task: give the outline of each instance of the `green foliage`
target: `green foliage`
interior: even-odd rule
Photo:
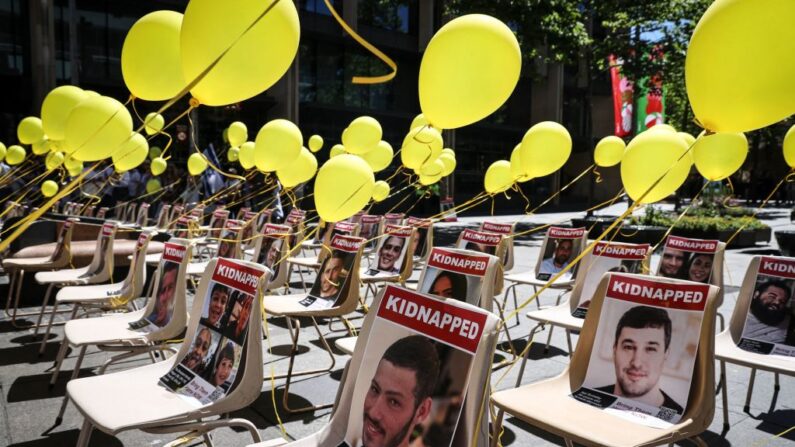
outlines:
[[[768,226],[756,218],[750,215],[752,211],[748,209],[738,208],[726,208],[726,210],[735,210],[724,214],[711,214],[712,211],[699,208],[693,208],[684,216],[677,220],[678,214],[663,211],[658,208],[650,206],[646,208],[644,216],[634,216],[628,221],[632,225],[667,227],[672,226],[676,229],[687,231],[712,232],[735,231],[741,228],[752,230],[768,228]],[[739,214],[741,212],[750,214],[745,215]]]

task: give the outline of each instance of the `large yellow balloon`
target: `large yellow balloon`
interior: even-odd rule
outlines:
[[[98,96],[87,99],[74,108],[67,121],[65,137],[65,143],[75,159],[83,161],[97,161],[110,157],[127,140],[132,131],[132,118],[125,106],[115,99],[103,96]]]
[[[795,113],[795,58],[787,56],[795,53],[795,2],[788,0],[716,0],[708,9],[697,24],[688,47],[685,69],[687,93],[697,119],[707,130],[725,132],[744,132],[768,126]]]
[[[306,148],[302,148],[300,153],[296,160],[286,167],[276,171],[280,183],[285,187],[290,188],[310,180],[314,176],[317,171],[317,161],[314,155]]]
[[[161,175],[166,170],[167,166],[167,161],[161,157],[156,157],[151,161],[150,166],[150,170],[153,176],[157,176]]]
[[[401,161],[408,169],[418,169],[425,163],[438,157],[442,151],[443,147],[443,140],[440,132],[432,127],[423,126],[412,129],[404,139],[401,151]]]
[[[373,171],[366,162],[359,157],[351,154],[342,154],[329,160],[319,169],[315,182],[314,191],[315,205],[320,218],[327,222],[336,222],[346,219],[362,209],[367,204],[371,197],[375,181]]]
[[[514,181],[522,183],[530,180],[533,178],[525,170],[525,168],[521,161],[521,142],[514,147],[511,154],[510,163],[511,173]]]
[[[47,180],[42,183],[41,188],[42,195],[45,197],[53,197],[58,191],[58,185],[55,181],[51,180]]]
[[[616,166],[620,162],[626,148],[625,142],[620,138],[616,136],[608,136],[603,138],[598,142],[594,151],[594,161],[597,166],[606,167]]]
[[[348,127],[342,134],[342,142],[347,152],[359,155],[364,154],[375,148],[382,136],[382,129],[380,123],[374,118],[367,116],[362,116],[353,120]]]
[[[487,193],[496,194],[505,191],[511,187],[514,182],[510,162],[506,160],[502,160],[492,163],[488,168],[484,178],[484,186]]]
[[[255,143],[250,141],[244,143],[240,146],[240,150],[238,154],[238,160],[241,166],[245,169],[252,169],[255,165]]]
[[[696,168],[702,176],[711,181],[721,180],[736,172],[743,164],[748,154],[748,143],[746,137],[743,133],[717,133],[700,136],[691,149]]]
[[[521,55],[518,42],[514,34],[504,23],[488,15],[472,14],[456,18],[446,24],[433,36],[426,49],[421,62],[419,77],[419,95],[421,108],[424,116],[432,126],[444,129],[458,128],[481,120],[495,111],[508,99],[518,82],[521,66]]]
[[[31,116],[23,119],[19,124],[17,128],[17,136],[19,141],[23,144],[33,144],[43,139],[44,137],[44,132],[41,119]]]
[[[165,125],[165,121],[163,115],[153,112],[146,115],[145,120],[145,131],[147,135],[153,135],[161,131]]]
[[[290,121],[282,119],[276,119],[267,123],[261,128],[256,137],[254,159],[258,169],[265,172],[271,172],[287,166],[299,156],[302,147],[303,139],[300,129]]]
[[[5,159],[6,163],[11,166],[20,164],[25,159],[26,155],[26,150],[21,146],[17,145],[13,145],[8,148]]]
[[[375,182],[373,189],[372,198],[375,202],[380,202],[387,198],[390,192],[390,188],[387,182],[382,180]]]
[[[791,168],[795,168],[795,125],[793,125],[788,131],[785,136],[783,143],[783,154],[786,162]],[[0,160],[2,160],[1,156]]]
[[[366,153],[360,155],[370,166],[373,170],[373,172],[379,172],[388,167],[391,163],[394,153],[392,146],[387,142],[382,140],[377,143],[374,148]]]
[[[200,78],[220,56],[220,61],[207,72],[191,92],[202,104],[217,106],[239,102],[256,95],[267,89],[282,77],[294,60],[298,47],[300,32],[298,14],[293,1],[233,0],[191,0],[186,8],[181,31],[181,61],[183,76],[188,83]]]
[[[112,158],[115,168],[117,172],[124,172],[136,168],[146,160],[149,152],[148,142],[144,136],[136,132],[131,134],[129,139],[122,144],[121,148],[113,153]]]
[[[201,174],[207,169],[208,165],[206,160],[202,154],[196,153],[192,153],[189,157],[187,161],[188,170],[191,176],[196,176]]]
[[[44,132],[52,140],[63,140],[65,137],[65,132],[67,119],[72,110],[81,102],[90,96],[80,88],[75,86],[65,85],[53,89],[45,98],[42,104],[41,111],[41,119]]]
[[[133,95],[144,100],[157,101],[169,99],[178,95],[186,86],[180,63],[180,32],[184,15],[174,11],[162,10],[147,14],[137,21],[129,30],[123,44],[121,56],[121,66],[123,78],[128,89]]]
[[[49,170],[53,170],[57,168],[63,164],[65,158],[63,152],[50,152],[45,159],[45,167]]]
[[[684,140],[674,132],[643,132],[634,138],[628,145],[621,163],[621,178],[626,192],[632,199],[641,203],[653,203],[662,199],[672,193],[683,184],[689,173],[691,164],[690,159],[686,154],[688,148]],[[662,178],[655,186],[651,187]]]
[[[560,169],[566,162],[571,154],[572,144],[571,136],[565,127],[555,122],[548,121],[539,123],[531,127],[523,137],[520,149],[521,163],[526,174],[532,177],[542,177],[553,173]]]
[[[228,129],[227,134],[227,138],[231,146],[236,147],[240,146],[247,140],[248,136],[247,128],[245,124],[239,121],[234,121],[236,122],[231,123]]]

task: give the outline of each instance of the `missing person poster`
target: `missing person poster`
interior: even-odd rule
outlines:
[[[406,225],[417,229],[417,234],[413,242],[414,248],[412,252],[415,258],[419,257],[420,258],[424,257],[427,250],[429,231],[432,231],[432,221],[429,219],[422,219],[413,217],[409,217],[406,222]]]
[[[327,309],[340,305],[347,295],[351,285],[349,280],[356,258],[359,249],[365,241],[361,238],[341,235],[333,237],[330,245],[331,253],[323,262],[320,268],[319,273],[307,297],[300,301],[300,304],[310,309],[318,310]],[[358,283],[352,286],[357,287]]]
[[[242,230],[241,241],[242,246],[246,248],[250,248],[254,246],[255,242],[254,233],[255,235],[257,212],[252,211],[248,211],[244,213],[242,226]]]
[[[151,312],[142,319],[129,323],[129,328],[145,333],[150,333],[166,327],[171,320],[174,311],[176,292],[179,286],[178,281],[179,267],[185,258],[187,247],[167,242],[164,246],[163,254],[160,261],[159,276],[157,283],[157,289],[153,298],[154,302]]]
[[[451,298],[477,306],[479,305],[484,278],[487,272],[489,257],[484,255],[473,255],[463,254],[452,250],[436,247],[431,251],[422,280],[418,287],[418,291],[446,298]]]
[[[291,234],[289,238],[289,247],[296,247],[298,235],[302,233],[302,227],[305,215],[305,211],[303,211],[293,208],[290,212],[285,220],[285,224],[291,228]]]
[[[161,229],[165,229],[168,228],[170,220],[170,210],[171,206],[167,204],[162,204],[158,217],[156,226]]]
[[[283,246],[286,240],[290,235],[290,227],[284,225],[266,224],[263,229],[263,238],[261,243],[259,252],[255,261],[256,262],[269,268],[273,271],[273,278],[277,276],[282,263],[280,262]]]
[[[795,357],[795,304],[792,297],[795,286],[795,259],[778,257],[762,257],[759,266],[742,334],[738,347],[745,350],[756,353]]]
[[[409,241],[414,229],[406,226],[386,225],[384,229],[384,237],[380,238],[379,244],[376,253],[376,259],[375,268],[368,269],[367,274],[372,276],[380,274],[391,275],[399,274],[402,270],[409,247]]]
[[[585,232],[585,228],[570,228],[550,227],[547,233],[543,248],[543,253],[541,261],[538,266],[536,278],[540,280],[547,281],[562,271],[574,259],[582,252]],[[574,279],[577,269],[577,264],[561,276],[559,281],[568,281]]]
[[[603,409],[618,416],[646,426],[665,428],[679,421],[687,405],[698,347],[704,310],[710,287],[705,284],[670,284],[643,278],[614,274],[610,277],[583,385],[572,394],[575,399]]]
[[[583,285],[579,292],[578,305],[572,316],[579,318],[585,318],[589,306],[594,294],[603,275],[608,272],[627,273],[642,273],[643,262],[649,253],[650,244],[628,244],[600,241],[595,245],[586,271],[580,273],[584,278],[579,279],[583,281]]]
[[[271,222],[271,218],[274,210],[272,209],[264,209],[261,210],[257,219],[257,225],[256,223],[257,228],[263,228],[266,224]]]
[[[186,239],[191,237],[191,228],[195,218],[188,216],[182,216],[178,218],[175,224],[174,231],[175,229],[175,237],[180,238]]]
[[[391,285],[387,285],[371,329],[376,336],[368,339],[351,402],[350,415],[342,446],[392,446],[415,445],[442,447],[456,445],[469,446],[473,429],[461,416],[473,367],[473,361],[487,321],[487,314],[483,311],[460,307],[453,301],[441,301],[426,295]]]
[[[227,259],[219,259],[216,265],[207,289],[201,319],[187,353],[175,367],[160,379],[160,384],[193,402],[202,405],[207,404],[222,397],[232,389],[239,366],[248,327],[248,321],[255,298],[257,286],[260,278],[265,272]]]
[[[216,256],[220,258],[235,258],[239,257],[239,247],[240,241],[239,236],[243,223],[242,221],[233,219],[228,219],[223,230],[218,244],[218,248]]]
[[[150,204],[145,202],[140,205],[136,219],[135,223],[139,226],[146,226],[148,220]]]
[[[215,238],[219,238],[222,231],[225,226],[229,216],[230,211],[223,209],[216,209],[213,213],[212,218],[210,223],[210,227],[209,236]]]
[[[405,219],[405,214],[401,213],[388,213],[384,215],[385,224],[398,225],[403,225],[404,217]]]
[[[64,241],[69,230],[74,224],[74,220],[70,218],[62,222],[60,231],[58,235],[57,241],[54,252],[50,257],[51,260],[56,260],[62,256],[64,251],[66,248]]]
[[[376,238],[379,234],[380,225],[384,217],[377,215],[370,215],[364,214],[360,221],[361,228],[360,229],[359,235],[367,241],[367,247],[374,247],[378,244]]]
[[[514,225],[509,223],[500,223],[484,221],[479,229],[482,231],[508,236],[512,236]]]
[[[681,279],[709,284],[711,280],[713,262],[719,245],[719,241],[713,240],[690,239],[671,235],[666,241],[658,269],[658,276]]]
[[[475,251],[496,256],[497,251],[502,240],[502,236],[493,233],[485,232],[469,229],[465,229],[460,235],[456,248],[460,248]]]
[[[78,277],[85,278],[93,276],[105,269],[106,255],[108,251],[108,248],[115,233],[116,229],[115,224],[110,222],[105,222],[100,229],[101,235],[98,248],[99,260],[93,269],[89,265],[89,270]]]

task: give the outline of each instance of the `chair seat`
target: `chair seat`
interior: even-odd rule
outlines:
[[[35,275],[35,280],[41,284],[61,284],[65,283],[82,284],[87,284],[87,278],[78,278],[88,271],[88,267],[81,267],[83,268],[71,269],[65,269],[50,271],[37,272]]]
[[[160,253],[147,253],[145,257],[145,260],[146,264],[151,265],[158,265],[162,257],[162,252]]]
[[[742,349],[737,346],[731,336],[728,329],[716,336],[715,345],[715,356],[717,359],[744,366],[774,372],[781,372],[790,375],[795,375],[795,358],[776,355],[767,355],[750,352]]]
[[[317,311],[310,311],[299,302],[308,296],[307,292],[301,294],[279,295],[269,295],[263,297],[263,309],[265,310],[266,316],[289,316],[297,314],[314,313]]]
[[[516,274],[506,275],[503,280],[515,283],[525,284],[540,287],[545,285],[550,281],[541,280],[537,279],[535,272],[525,272]],[[549,288],[558,289],[571,289],[574,284],[574,280],[564,280],[560,279],[551,284]]]
[[[199,407],[193,402],[158,384],[158,380],[170,370],[177,356],[173,356],[165,361],[115,373],[77,379],[67,382],[67,392],[69,397],[81,413],[91,420],[96,427],[103,431],[114,434],[126,428],[142,426],[151,422],[174,418],[179,421],[181,416],[196,411]]]
[[[367,273],[369,269],[362,269],[360,273],[360,278],[361,282],[366,283],[389,282],[398,282],[400,278],[400,274],[389,273],[383,272],[379,272],[373,275]]]
[[[318,259],[315,255],[314,257],[290,257],[287,261],[291,264],[297,265],[301,267],[305,267],[315,269],[319,269],[321,265],[318,261]]]
[[[505,390],[492,394],[491,399],[496,406],[523,421],[555,434],[571,439],[575,442],[587,445],[636,446],[658,440],[666,439],[665,443],[674,442],[676,438],[669,439],[692,423],[691,418],[665,429],[647,427],[613,415],[601,409],[578,401],[570,397],[571,391],[568,372],[556,377],[513,389]]]
[[[570,310],[570,304],[567,302],[556,306],[534,311],[531,311],[526,314],[527,317],[533,320],[544,323],[548,323],[571,330],[577,331],[581,330],[584,322],[584,319],[573,317]]]
[[[94,318],[77,319],[68,321],[64,327],[65,337],[71,345],[77,346],[103,344],[115,344],[126,342],[142,344],[147,341],[145,334],[130,329],[128,324],[138,320],[144,316],[144,309],[135,312],[116,314]]]
[[[73,240],[70,245],[73,265],[80,267],[90,264],[97,248],[96,240],[85,240],[75,241]],[[125,266],[129,265],[129,257],[134,251],[138,241],[134,239],[117,239],[114,240],[114,265],[119,266]],[[48,243],[27,247],[20,250],[13,255],[12,259],[23,258],[43,257],[52,255],[54,251],[56,243]],[[164,248],[164,243],[156,241],[151,241],[148,246],[147,253],[161,253]]]
[[[45,257],[22,258],[14,258],[4,259],[2,262],[2,266],[5,271],[17,270],[24,270],[27,272],[35,272],[55,269],[63,267],[68,264],[68,260],[63,260],[66,262],[57,263],[51,262],[49,256],[43,256]]]
[[[186,275],[202,275],[206,269],[209,261],[202,262],[192,262],[187,264],[186,271]]]
[[[118,283],[75,286],[67,286],[58,291],[56,297],[56,301],[60,304],[76,303],[80,302],[87,303],[97,303],[109,301],[112,297],[118,297],[121,293],[123,282]]]
[[[352,356],[358,339],[357,335],[350,337],[346,337],[335,340],[335,346],[340,350],[345,353]]]

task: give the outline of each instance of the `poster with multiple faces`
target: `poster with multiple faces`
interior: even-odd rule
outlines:
[[[746,319],[738,346],[742,349],[759,354],[795,357],[795,303],[792,296],[795,291],[795,259],[780,257],[761,257],[759,267],[750,299],[748,305]]]
[[[406,226],[386,225],[384,229],[384,235],[379,241],[376,251],[376,261],[374,266],[367,273],[370,275],[382,274],[391,275],[399,274],[403,269],[406,258],[406,254],[409,249],[409,242],[414,229]]]
[[[356,259],[357,253],[364,242],[362,238],[340,235],[336,235],[331,242],[331,252],[322,263],[317,277],[307,297],[300,301],[300,304],[307,308],[317,310],[328,309],[340,305],[347,295],[351,284],[350,278]],[[355,283],[352,287],[358,287]]]
[[[185,258],[187,250],[185,246],[167,242],[165,245],[158,272],[157,287],[153,298],[154,302],[150,312],[139,320],[129,323],[129,327],[134,330],[145,333],[150,333],[166,327],[173,317],[177,290],[185,285],[179,283],[179,268]]]
[[[536,278],[543,281],[547,281],[558,274],[564,269],[582,252],[584,243],[585,228],[572,228],[550,227],[546,236],[546,242],[543,248],[543,253],[537,268]],[[565,281],[573,280],[576,275],[579,264],[575,264],[572,268],[566,271],[558,280]]]
[[[418,291],[445,298],[451,298],[477,306],[480,302],[484,280],[488,267],[489,257],[484,255],[475,255],[465,254],[452,250],[436,247],[430,253],[424,275],[418,287]]]
[[[265,271],[225,259],[218,259],[204,297],[200,322],[190,342],[190,348],[175,367],[160,379],[159,383],[195,404],[204,405],[221,398],[233,389],[247,334],[251,312],[256,300],[256,291],[259,280]]]
[[[601,408],[615,415],[649,427],[667,428],[680,420],[687,406],[698,348],[704,311],[709,291],[709,284],[670,284],[648,277],[612,274],[609,279],[583,385],[571,395],[581,402]]]
[[[677,236],[669,236],[666,241],[658,268],[658,276],[680,279],[709,284],[711,284],[714,259],[719,246],[719,241],[713,240],[690,239]]]

